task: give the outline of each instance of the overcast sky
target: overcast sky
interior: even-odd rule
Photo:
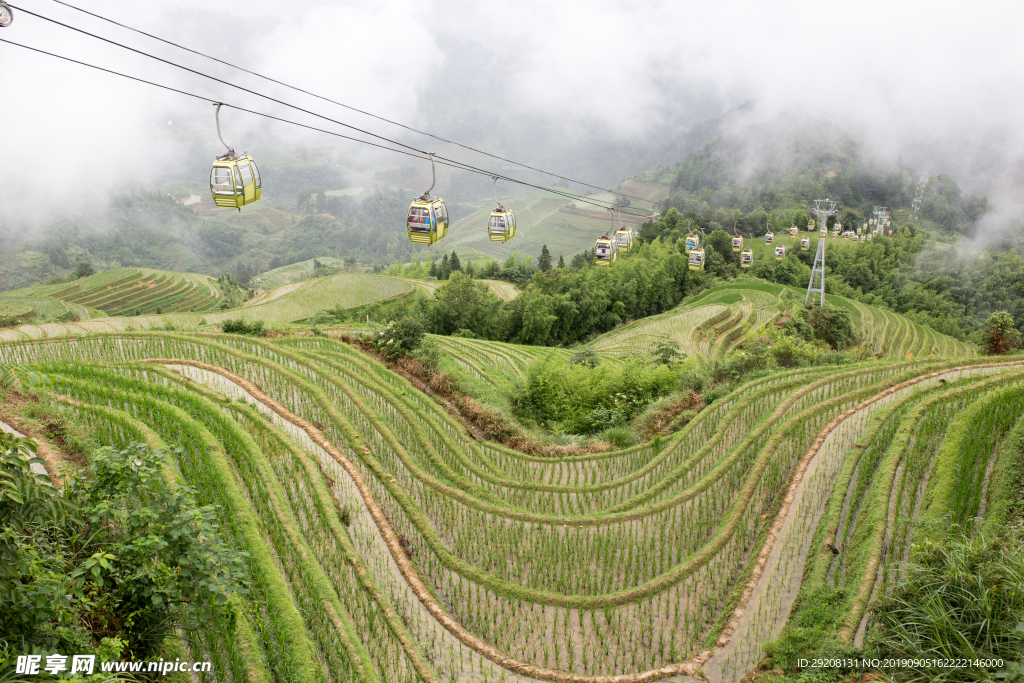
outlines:
[[[339,101],[500,152],[512,150],[525,162],[552,161],[540,144],[554,134],[582,142],[593,139],[641,143],[671,138],[697,122],[753,99],[764,116],[780,110],[830,118],[881,153],[936,171],[952,170],[964,186],[987,184],[1022,153],[1024,44],[1016,35],[1024,17],[1024,3],[767,2],[549,1],[489,2],[450,0],[332,2],[249,0],[245,2],[76,0],[79,6]],[[209,157],[219,152],[210,105],[0,43],[0,92],[3,151],[0,160],[0,214],[12,217],[42,205],[65,212],[87,197],[98,200],[131,179],[144,181],[179,162],[182,153],[166,134],[167,120],[209,121]],[[78,34],[15,10],[15,21],[0,37],[160,82],[194,93],[342,131],[335,126]],[[15,5],[392,137],[401,131],[325,103],[284,90],[95,19],[50,0],[14,0]],[[248,114],[225,113],[227,141],[242,149],[267,126]],[[325,139],[276,125],[269,131],[289,143]]]

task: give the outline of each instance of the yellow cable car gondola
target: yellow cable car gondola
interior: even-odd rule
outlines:
[[[624,225],[621,220],[621,210],[619,213],[619,228],[615,232],[615,239],[617,244],[618,250],[628,254],[633,245],[634,239],[634,233],[632,228]]]
[[[619,251],[627,252],[632,248],[634,240],[634,234],[632,228],[624,226],[615,232],[615,236],[618,248]]]
[[[827,232],[828,234],[827,228],[823,227],[822,227],[819,232],[819,238],[823,239],[827,237]]]
[[[770,231],[767,231],[764,237],[764,240],[765,244],[772,244],[774,241],[774,233]]]
[[[747,269],[752,266],[753,258],[753,250],[750,248],[746,248],[741,252],[740,259],[740,264],[741,268]]]
[[[261,178],[254,160],[246,153],[239,155],[224,141],[220,131],[219,114],[222,103],[215,103],[218,137],[228,150],[226,154],[216,157],[211,169],[210,182],[211,193],[216,206],[236,208],[241,212],[241,207],[258,201],[261,197]]]
[[[510,240],[515,236],[516,228],[515,215],[511,210],[503,206],[496,198],[496,183],[497,177],[492,177],[494,181],[494,185],[492,188],[497,207],[491,212],[488,223],[488,236],[491,241],[502,242],[506,242]]]
[[[441,197],[431,197],[430,193],[436,184],[436,172],[434,166],[433,153],[430,153],[433,182],[430,188],[422,195],[411,202],[407,218],[407,230],[410,242],[431,245],[446,236],[449,223],[449,219],[445,205]]]
[[[816,224],[813,218],[812,218],[808,220],[807,231],[809,232],[813,232],[815,228]]]
[[[595,247],[595,265],[602,266],[610,266],[616,261],[618,252],[616,240],[607,234],[603,234],[597,241]]]
[[[798,230],[797,226],[793,225],[792,224],[790,231],[790,236],[795,237],[798,235]]]
[[[808,237],[804,237],[801,239],[800,246],[801,250],[805,251],[809,250],[810,243],[810,239]]]
[[[786,255],[786,248],[784,244],[780,244],[775,247],[775,252],[774,252],[776,260],[780,260],[780,261],[784,259]]]
[[[704,249],[699,247],[689,253],[688,261],[689,269],[692,271],[703,271],[706,258]]]
[[[743,238],[739,235],[735,235],[732,241],[732,250],[735,252],[741,252],[743,249]]]
[[[687,254],[696,249],[699,243],[698,237],[692,233],[686,237],[684,245],[684,250]]]

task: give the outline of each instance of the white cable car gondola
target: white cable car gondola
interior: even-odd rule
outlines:
[[[828,233],[827,228],[823,227],[822,227],[819,232],[819,238],[823,239],[826,238]]]
[[[786,248],[784,244],[780,244],[775,247],[774,255],[775,254],[775,259],[780,261],[784,259],[786,255]]]
[[[0,0],[0,27],[7,27],[11,25],[13,21],[13,13],[11,9],[7,4],[7,3]]]

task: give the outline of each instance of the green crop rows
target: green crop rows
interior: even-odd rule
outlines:
[[[760,646],[786,618],[789,603],[779,586],[817,585],[839,581],[858,587],[848,594],[849,639],[856,638],[863,615],[881,586],[894,579],[911,542],[952,518],[963,521],[983,515],[996,444],[1024,412],[1023,366],[954,355],[968,351],[897,316],[860,306],[855,321],[895,357],[839,368],[807,368],[781,372],[740,385],[670,436],[614,452],[559,458],[532,456],[472,437],[463,424],[409,382],[347,344],[327,338],[298,336],[267,340],[222,335],[206,338],[159,332],[130,332],[0,344],[0,362],[35,362],[54,378],[50,400],[114,446],[138,439],[183,445],[175,473],[223,508],[222,526],[248,555],[254,594],[233,603],[234,617],[220,629],[190,636],[189,647],[218,663],[218,680],[315,681],[421,681],[655,680],[704,668],[736,681],[756,662]],[[671,336],[712,355],[772,318],[787,301],[781,288],[736,287],[706,292],[695,305],[630,326],[598,340],[594,348],[612,358]],[[515,380],[543,350],[469,339],[437,338],[447,354],[484,381]],[[850,552],[837,556],[808,552],[825,538]]]

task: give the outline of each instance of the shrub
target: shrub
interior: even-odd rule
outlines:
[[[847,311],[831,306],[814,307],[808,315],[808,322],[813,329],[815,339],[827,342],[834,350],[843,350],[855,341],[855,336],[851,319]]]
[[[651,366],[638,357],[619,364],[604,364],[594,367],[568,362],[554,355],[549,355],[531,364],[527,371],[524,404],[539,420],[556,425],[569,434],[595,433],[611,427],[624,425],[652,400],[672,392],[678,384],[679,371],[663,365]]]
[[[966,538],[941,544],[926,542],[917,548],[901,582],[878,601],[873,609],[875,629],[870,640],[880,658],[907,658],[927,661],[952,658],[1017,660],[1022,635],[1016,629],[1024,618],[1024,540],[1017,531],[998,538]],[[910,682],[973,681],[992,681],[993,673],[983,668],[950,669],[925,666],[898,670],[897,680]]]
[[[418,318],[409,316],[392,322],[386,327],[379,329],[373,336],[371,342],[373,346],[384,354],[389,360],[408,355],[413,351],[418,348],[424,337],[425,327],[422,321]]]
[[[442,354],[442,350],[439,344],[432,338],[423,340],[413,354],[413,357],[420,362],[423,367],[432,372],[435,372],[439,366]]]
[[[1008,353],[1019,347],[1021,340],[1021,334],[1016,328],[1012,315],[1004,310],[991,314],[985,324],[984,333],[984,351],[986,355],[996,355]]]
[[[221,324],[221,328],[224,333],[240,334],[252,336],[265,336],[267,332],[264,321],[247,321],[240,318],[232,320],[226,320]]]

